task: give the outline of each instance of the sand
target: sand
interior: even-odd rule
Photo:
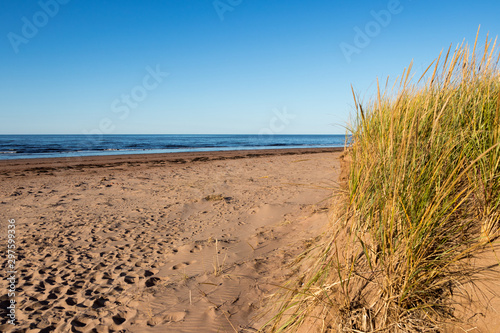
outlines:
[[[254,332],[270,318],[269,297],[294,271],[287,265],[325,231],[331,195],[337,184],[340,168],[338,148],[177,154],[0,161],[0,208],[2,253],[6,252],[8,219],[16,219],[16,331],[35,332]],[[3,291],[0,300],[1,332],[10,331],[6,310],[10,300]],[[0,287],[4,292],[8,287],[4,267]]]

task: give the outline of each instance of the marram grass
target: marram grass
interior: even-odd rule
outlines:
[[[500,86],[499,57],[495,42],[487,38],[484,46],[463,44],[440,55],[416,82],[412,77],[410,64],[392,89],[378,90],[377,97],[362,106],[354,94],[357,116],[351,129],[352,139],[346,153],[349,160],[347,183],[342,194],[342,211],[332,229],[332,237],[317,254],[316,263],[300,277],[300,281],[291,281],[284,289],[283,301],[277,315],[264,331],[297,331],[305,328],[318,327],[311,331],[336,332],[441,332],[445,323],[458,322],[452,296],[460,291],[460,284],[470,280],[478,270],[466,263],[483,245],[496,239],[500,232]]]

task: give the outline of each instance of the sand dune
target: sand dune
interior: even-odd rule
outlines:
[[[5,244],[7,219],[16,219],[17,266],[16,330],[31,332],[253,332],[269,318],[270,313],[265,312],[268,296],[292,271],[286,264],[307,247],[307,241],[320,235],[328,220],[327,209],[339,172],[338,151],[326,150],[310,150],[208,153],[52,160],[11,161],[0,163],[0,206],[3,232],[1,242]],[[1,331],[8,331],[12,328],[6,321],[6,310],[9,300],[2,292],[0,315],[2,319]],[[7,282],[2,275],[1,290],[6,290]]]

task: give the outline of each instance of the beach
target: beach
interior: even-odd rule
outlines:
[[[36,332],[255,332],[271,318],[270,297],[295,271],[289,264],[325,232],[328,225],[332,193],[338,185],[342,148],[322,148],[318,149],[295,149],[103,156],[73,158],[12,160],[0,161],[0,201],[2,225],[1,244],[7,244],[9,220],[15,223],[15,298],[2,293],[1,331],[10,331],[13,326],[7,322],[7,307],[15,299],[16,330]],[[4,276],[0,288],[7,290],[10,283]]]

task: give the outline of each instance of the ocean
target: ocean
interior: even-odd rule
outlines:
[[[104,135],[100,136],[78,135],[0,135],[0,160],[35,158],[46,158],[84,156],[115,155],[130,154],[187,152],[267,149],[307,148],[336,147],[344,147],[346,135]]]

